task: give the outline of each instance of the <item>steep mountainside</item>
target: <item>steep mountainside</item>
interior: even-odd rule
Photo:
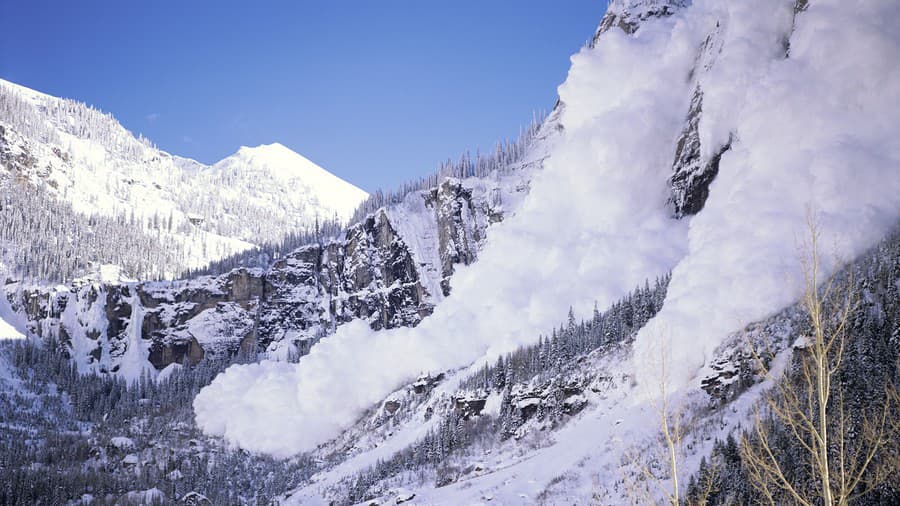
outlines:
[[[4,194],[26,191],[39,194],[42,199],[55,199],[90,220],[115,219],[120,225],[181,250],[174,258],[161,258],[150,272],[129,272],[131,276],[170,277],[264,242],[278,242],[288,234],[312,228],[317,220],[337,218],[346,222],[367,194],[278,143],[240,150],[210,167],[160,151],[143,137],[135,137],[109,115],[74,101],[56,98],[4,81],[0,81],[0,165]],[[36,235],[44,231],[27,231]]]

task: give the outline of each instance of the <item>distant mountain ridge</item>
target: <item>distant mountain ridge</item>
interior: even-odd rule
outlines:
[[[130,272],[131,276],[172,277],[186,269],[198,267],[262,243],[277,242],[289,234],[313,228],[317,220],[336,218],[345,222],[368,194],[279,143],[241,148],[234,154],[210,166],[161,151],[143,136],[136,136],[122,126],[114,117],[79,102],[55,97],[0,79],[0,177],[5,182],[4,191],[21,191],[24,184],[31,191],[43,192],[70,206],[77,214],[123,219],[131,228],[181,249],[178,262],[166,261],[151,272]],[[99,258],[97,263],[114,263],[109,259]]]

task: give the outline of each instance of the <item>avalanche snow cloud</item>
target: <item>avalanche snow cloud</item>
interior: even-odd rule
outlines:
[[[900,117],[899,37],[890,29],[899,23],[898,6],[887,2],[817,1],[799,16],[791,37],[793,1],[767,0],[752,3],[700,1],[671,17],[647,20],[633,37],[615,28],[604,34],[596,47],[575,54],[567,81],[558,89],[565,108],[560,120],[566,132],[532,182],[532,191],[516,215],[495,227],[477,263],[455,274],[453,294],[416,328],[374,332],[361,320],[341,327],[296,364],[265,362],[231,367],[198,395],[194,404],[199,427],[247,449],[284,457],[313,448],[353,424],[362,412],[420,373],[467,366],[532,341],[562,320],[570,304],[583,313],[594,303],[606,306],[640,283],[674,269],[669,296],[661,313],[640,335],[636,347],[636,365],[658,362],[658,339],[668,339],[676,379],[683,384],[727,333],[794,300],[800,287],[789,280],[798,273],[796,237],[802,237],[806,205],[818,208],[828,237],[841,238],[838,251],[848,256],[874,242],[899,218],[900,156],[895,118]],[[706,92],[700,135],[705,146],[732,140],[703,211],[691,220],[673,220],[665,204],[674,148],[697,78]],[[717,63],[701,77],[691,77],[700,47],[707,35],[717,30],[724,35]],[[790,36],[790,58],[784,59],[786,37]]]
[[[774,10],[761,8],[755,2],[732,6],[726,29],[739,33],[737,40],[727,40],[721,60],[704,84],[704,104],[713,112],[701,119],[701,135],[721,136],[733,131],[737,140],[722,161],[704,210],[690,222],[688,255],[676,266],[663,309],[640,333],[636,345],[636,365],[659,363],[659,339],[667,340],[673,387],[684,386],[728,332],[740,329],[744,324],[763,318],[796,300],[803,290],[800,261],[809,233],[806,224],[808,210],[818,216],[823,261],[850,260],[882,237],[900,218],[900,41],[900,3],[838,0],[810,2],[808,11],[797,16],[788,57],[746,64],[731,56],[747,54],[747,46],[760,39]],[[706,117],[719,122],[702,131]]]

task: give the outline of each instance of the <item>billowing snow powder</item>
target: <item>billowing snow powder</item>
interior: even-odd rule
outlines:
[[[269,362],[231,367],[198,395],[194,404],[197,422],[206,433],[220,435],[246,449],[284,456],[313,448],[353,424],[363,411],[421,372],[463,367],[537,340],[537,336],[562,321],[570,304],[585,315],[595,300],[604,307],[645,281],[675,268],[664,309],[639,336],[635,349],[639,381],[652,377],[660,338],[668,341],[675,387],[685,384],[726,334],[791,302],[799,295],[797,248],[808,204],[819,209],[826,240],[838,239],[837,250],[847,258],[876,241],[900,216],[900,137],[895,119],[900,116],[900,42],[893,29],[900,20],[900,5],[890,2],[820,0],[799,16],[786,60],[784,42],[791,32],[792,0],[765,0],[751,4],[702,0],[670,18],[647,20],[633,37],[615,29],[604,34],[598,46],[575,54],[567,81],[558,90],[566,108],[561,120],[566,134],[533,182],[532,191],[517,214],[494,228],[477,263],[456,272],[452,294],[417,328],[372,332],[364,322],[349,323],[315,346],[298,364]],[[717,26],[725,33],[720,60],[700,79],[705,93],[700,140],[710,146],[732,137],[704,210],[693,219],[673,220],[665,204],[675,142],[683,123],[694,85],[689,78],[701,43]]]

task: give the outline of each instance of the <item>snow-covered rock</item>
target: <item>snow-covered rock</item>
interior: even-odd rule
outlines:
[[[134,449],[135,447],[134,441],[130,438],[122,436],[111,437],[110,442],[112,446],[119,450],[126,451]]]
[[[213,503],[204,495],[200,493],[195,491],[191,491],[182,497],[179,503],[188,506],[208,506]]]

